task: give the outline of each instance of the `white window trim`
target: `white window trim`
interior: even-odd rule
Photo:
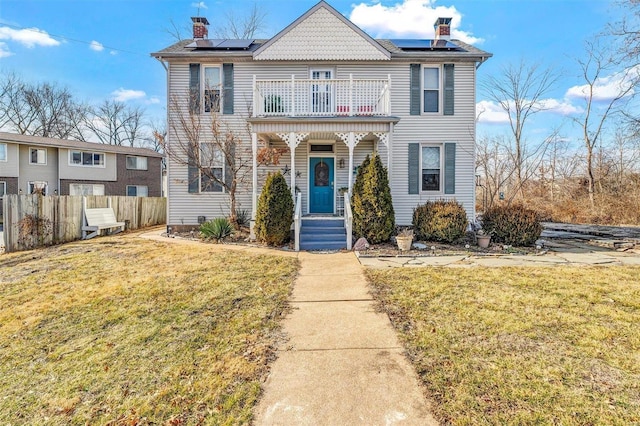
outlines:
[[[134,187],[136,188],[136,197],[148,197],[148,186],[146,185],[126,185],[126,192],[128,197],[129,189],[129,188]],[[147,194],[145,195],[138,195],[139,189],[140,188],[146,188],[147,192]]]
[[[48,152],[47,148],[37,147],[29,147],[29,164],[31,165],[46,166],[48,162]],[[44,151],[44,163],[35,162],[35,163],[30,160],[32,160],[31,155],[31,151],[33,150],[40,150]]]
[[[2,198],[6,193],[7,184],[6,181],[0,181],[0,198]]]
[[[443,77],[443,72],[444,70],[442,65],[429,65],[423,64],[421,68],[420,81],[421,86],[420,99],[421,110],[421,115],[443,115],[443,86],[444,82]],[[438,112],[424,112],[424,93],[425,89],[424,74],[424,70],[429,68],[434,68],[439,70],[438,75],[439,79],[438,96]]]
[[[223,67],[221,63],[214,63],[212,64],[202,64],[200,72],[201,77],[200,80],[200,94],[201,104],[200,108],[202,114],[222,114],[223,104],[223,90],[224,82]],[[219,70],[220,81],[219,88],[219,94],[218,111],[206,111],[206,99],[205,95],[206,85],[206,68],[218,68]]]
[[[96,168],[106,168],[106,159],[107,157],[105,153],[101,152],[97,152],[78,150],[68,149],[68,160],[69,166],[75,167]],[[102,155],[104,160],[102,165],[86,165],[81,163],[79,164],[73,163],[72,156],[73,152],[78,152],[82,155],[84,153],[90,153],[92,156],[96,154]]]
[[[420,143],[419,162],[419,193],[427,195],[444,195],[444,143]],[[423,190],[423,162],[422,153],[424,147],[438,147],[440,151],[440,157],[439,190]]]
[[[148,169],[148,157],[143,156],[139,156],[127,155],[125,159],[125,165],[126,169],[131,170],[140,170],[147,171]],[[128,167],[128,158],[136,158],[136,167],[132,168]],[[142,168],[137,167],[138,164],[138,159],[145,159],[146,167]]]
[[[5,143],[0,143],[0,151],[2,150],[1,148],[4,147],[4,152],[5,156],[4,159],[0,158],[0,162],[7,162],[8,160],[8,145]]]

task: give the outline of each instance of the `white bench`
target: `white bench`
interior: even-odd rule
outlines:
[[[111,206],[111,201],[109,198],[109,207],[103,208],[86,208],[86,199],[83,199],[83,224],[82,229],[83,239],[89,239],[98,235],[102,230],[106,230],[110,233],[118,233],[125,230],[125,222],[118,222]],[[115,229],[115,232],[110,231]]]

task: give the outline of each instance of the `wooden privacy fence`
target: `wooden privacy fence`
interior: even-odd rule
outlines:
[[[4,242],[6,252],[25,250],[37,247],[79,240],[82,236],[82,214],[83,196],[61,196],[17,195],[3,196]],[[87,202],[87,208],[107,207],[109,197],[118,221],[125,222],[127,231],[166,223],[166,198],[156,197],[98,196],[86,196]]]

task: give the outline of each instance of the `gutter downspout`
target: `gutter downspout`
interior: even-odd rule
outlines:
[[[479,68],[485,61],[489,59],[489,57],[482,56],[480,60],[476,66],[476,70],[479,69]]]
[[[162,158],[160,162],[160,173],[161,195],[166,198],[166,230],[167,234],[171,234],[171,227],[169,221],[170,202],[168,194],[170,183],[170,176],[169,157],[166,148],[169,141],[169,127],[168,123],[169,105],[169,96],[168,98],[170,83],[170,71],[167,63],[160,57],[155,57],[162,65],[166,72],[167,103],[166,107],[167,109],[167,115],[165,118],[167,135],[165,141],[165,152],[164,152],[166,163],[165,161],[166,173],[166,191],[164,191],[164,181],[162,174]]]

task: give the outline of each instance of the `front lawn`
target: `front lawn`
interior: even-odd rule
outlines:
[[[280,334],[279,329],[297,269],[297,260],[290,258],[220,251],[216,245],[183,245],[145,241],[133,235],[119,235],[43,249],[0,256],[0,424],[100,424],[123,425],[148,424],[235,424],[248,422]]]
[[[435,414],[444,423],[457,425],[502,424],[623,425],[640,423],[640,267],[479,268],[464,269],[442,268],[367,270],[376,297],[380,300],[402,339],[431,400]]]

